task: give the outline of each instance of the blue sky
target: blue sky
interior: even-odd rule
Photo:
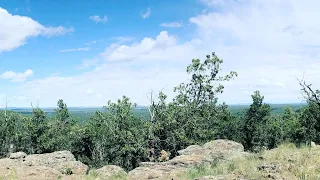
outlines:
[[[24,1],[20,0],[5,0],[0,2],[0,6],[14,15],[26,16],[31,18],[44,26],[62,26],[66,28],[73,28],[74,31],[64,36],[54,37],[40,37],[27,39],[27,45],[19,47],[10,53],[1,53],[2,69],[12,68],[22,71],[27,67],[31,68],[38,72],[33,77],[43,77],[51,73],[56,73],[61,70],[60,74],[71,75],[76,73],[74,67],[78,65],[85,59],[90,59],[103,50],[107,46],[114,42],[118,38],[123,37],[140,39],[149,36],[156,36],[161,30],[166,29],[158,25],[165,21],[186,21],[191,14],[195,14],[197,10],[201,10],[200,6],[196,9],[192,6],[198,4],[191,1],[175,1],[174,8],[169,0],[156,4],[151,1],[119,1],[115,0],[69,1],[58,1],[28,0]],[[59,53],[60,50],[73,49],[78,48],[91,48],[87,51],[79,51],[76,53]],[[88,18],[95,15],[103,17],[107,16],[107,21],[98,23]],[[148,8],[152,8],[152,20],[148,19],[142,19],[140,15],[146,12]],[[173,29],[172,33],[183,33],[183,28]],[[176,11],[176,8],[185,8],[186,12],[180,11]],[[99,42],[91,45],[85,45],[93,41]],[[21,62],[27,55],[28,59]],[[15,65],[19,61],[19,68]],[[161,9],[161,11],[154,10],[153,9]],[[45,62],[46,66],[40,62]],[[46,56],[46,60],[42,59]]]
[[[320,14],[316,8],[320,3],[315,0],[310,0],[305,3],[295,0],[282,1],[278,0],[269,1],[265,0],[256,1],[250,0],[190,0],[162,1],[146,0],[142,1],[116,0],[51,1],[47,0],[1,0],[0,5],[0,24],[4,25],[0,28],[0,106],[4,106],[6,97],[10,106],[29,106],[38,102],[41,107],[55,106],[58,99],[63,98],[69,106],[103,106],[110,100],[115,100],[123,95],[127,95],[136,103],[145,105],[149,104],[147,94],[152,91],[157,92],[162,89],[171,97],[175,96],[172,91],[174,86],[188,79],[185,69],[193,58],[204,58],[206,54],[215,51],[225,62],[223,66],[224,71],[235,70],[240,76],[235,80],[226,84],[226,90],[220,99],[230,104],[251,102],[251,95],[254,90],[260,90],[267,101],[272,103],[301,102],[299,88],[296,77],[301,78],[305,71],[305,78],[317,87],[319,61],[318,56],[320,25],[317,20]]]

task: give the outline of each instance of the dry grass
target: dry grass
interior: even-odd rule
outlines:
[[[223,175],[233,177],[242,177],[246,179],[266,179],[267,175],[272,176],[276,179],[281,177],[285,179],[292,180],[298,179],[301,180],[316,180],[320,179],[320,147],[306,148],[308,147],[301,148],[297,148],[292,144],[284,144],[277,148],[269,151],[264,151],[259,154],[255,154],[249,157],[243,157],[233,160],[234,161],[219,162],[210,166],[200,166],[190,169],[188,173],[180,178],[187,179],[192,179],[200,177],[209,175],[214,176]],[[270,170],[271,168],[263,170],[258,170],[258,167],[262,165],[273,165],[273,167],[277,167],[273,170]]]
[[[11,169],[11,171],[8,175],[2,176],[0,174],[0,180],[19,180],[19,178],[18,177],[15,169]]]
[[[85,180],[103,180],[106,179],[100,176],[99,175],[99,174],[94,171],[96,170],[91,170],[90,174],[86,176],[85,175]],[[116,174],[110,177],[109,180],[126,180],[128,179],[127,174],[123,173],[120,173]]]

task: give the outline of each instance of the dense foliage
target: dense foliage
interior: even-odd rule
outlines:
[[[143,161],[161,161],[166,160],[160,155],[168,154],[171,158],[177,155],[178,151],[192,144],[202,144],[208,141],[220,138],[228,139],[243,143],[247,151],[259,151],[265,148],[270,149],[276,147],[283,142],[292,142],[299,146],[306,143],[310,145],[312,140],[319,144],[320,130],[320,104],[319,91],[314,91],[305,82],[300,81],[302,92],[308,104],[298,109],[287,108],[281,113],[274,114],[270,105],[263,102],[264,96],[258,91],[253,92],[251,105],[242,113],[231,113],[227,105],[218,103],[218,95],[223,93],[224,88],[223,83],[237,77],[237,73],[232,71],[225,75],[220,76],[222,60],[213,53],[210,57],[208,54],[203,62],[198,59],[193,59],[191,64],[187,68],[187,72],[190,76],[190,82],[182,83],[173,89],[177,95],[170,101],[163,92],[159,92],[156,98],[151,94],[149,111],[133,111],[136,105],[132,103],[128,97],[124,96],[116,102],[109,101],[104,111],[97,111],[86,119],[77,119],[70,113],[66,104],[63,100],[59,100],[54,114],[47,115],[41,108],[33,108],[32,115],[24,115],[10,111],[0,111],[0,157],[7,156],[9,152],[23,151],[29,154],[51,152],[61,150],[70,150],[81,161],[93,167],[97,167],[109,164],[118,165],[128,170],[135,168]]]

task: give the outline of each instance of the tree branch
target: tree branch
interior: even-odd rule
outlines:
[[[301,89],[303,98],[307,100],[308,101],[309,101],[316,103],[319,107],[320,105],[320,98],[318,94],[311,88],[312,84],[305,84],[307,83],[303,80],[299,80],[297,77],[297,81],[298,79],[300,86],[303,88]]]

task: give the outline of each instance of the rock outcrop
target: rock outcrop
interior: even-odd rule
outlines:
[[[58,151],[58,152],[43,154],[39,154],[27,155],[23,152],[11,153],[9,158],[0,159],[0,176],[8,180],[11,176],[20,179],[49,179],[47,180],[53,179],[57,179],[57,177],[62,177],[70,175],[85,175],[88,171],[88,166],[76,160],[72,153],[68,151]]]
[[[241,144],[227,140],[215,140],[202,145],[204,146],[194,145],[190,146],[185,149],[178,151],[179,156],[165,162],[158,163],[146,162],[141,163],[139,167],[133,170],[128,173],[118,166],[108,165],[101,168],[88,172],[88,166],[76,160],[72,153],[68,151],[60,151],[52,153],[27,155],[23,152],[11,153],[8,158],[0,159],[0,179],[44,180],[42,179],[51,180],[61,179],[68,180],[84,180],[88,178],[87,175],[96,180],[121,179],[138,180],[152,179],[157,180],[166,179],[164,180],[172,179],[176,180],[181,178],[180,176],[188,171],[190,167],[205,164],[210,164],[239,157],[247,156],[249,153],[244,152],[244,148]],[[229,179],[242,179],[238,177],[229,175],[231,176],[207,176],[198,179],[212,179],[216,180]]]
[[[9,180],[15,179],[22,180],[42,180],[46,179],[51,180],[55,180],[59,177],[61,177],[61,173],[58,171],[52,168],[41,166],[2,166],[1,164],[0,169],[0,179]]]
[[[244,152],[244,148],[242,144],[237,143],[233,141],[225,140],[217,140],[206,143],[203,146],[195,145],[190,146],[178,152],[180,155],[166,162],[158,163],[141,163],[139,167],[129,172],[128,175],[130,180],[134,180],[155,179],[159,180],[162,179],[179,179],[178,175],[188,170],[188,168],[198,165],[204,164],[208,164],[217,163],[215,161],[228,160],[242,156],[247,156],[249,153]]]

